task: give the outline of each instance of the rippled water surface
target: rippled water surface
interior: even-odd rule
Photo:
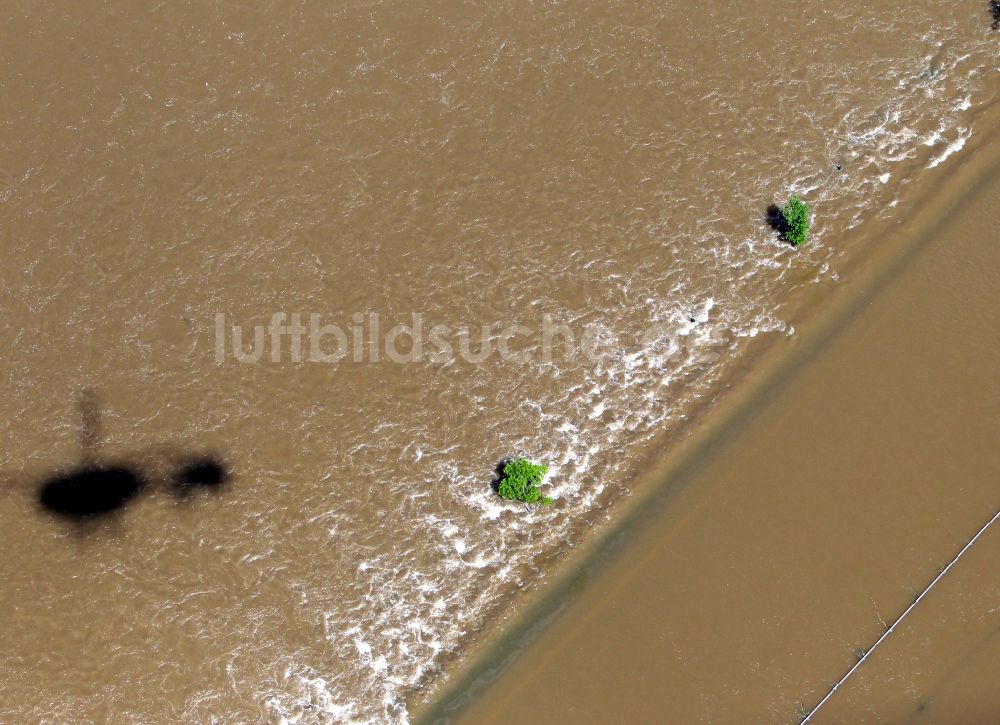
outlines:
[[[544,574],[551,558],[580,541],[629,488],[646,442],[679,431],[697,406],[713,399],[754,338],[794,335],[794,301],[818,285],[835,288],[840,268],[859,254],[848,232],[893,212],[960,158],[985,103],[999,48],[986,3],[895,3],[671,2],[388,3],[363,1],[258,6],[236,2],[20,4],[4,9],[0,26],[0,319],[7,341],[0,402],[3,564],[0,714],[6,719],[406,721],[405,699],[439,682],[440,668]],[[594,341],[586,354],[529,360],[465,360],[293,362],[288,353],[251,364],[217,352],[217,315],[243,330],[244,348],[275,313],[314,315],[348,329],[356,312],[389,327],[419,314],[430,324],[541,327],[545,315]],[[75,521],[41,510],[37,491],[50,477],[84,461],[139,470],[142,490],[111,516]],[[489,487],[497,461],[517,453],[550,462],[553,506],[532,511],[500,502]],[[800,193],[815,209],[813,238],[797,252],[779,241],[764,219],[768,205]],[[192,460],[222,462],[222,486],[175,487],[177,471]]]

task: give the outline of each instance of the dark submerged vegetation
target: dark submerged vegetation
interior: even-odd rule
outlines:
[[[504,463],[496,490],[501,497],[508,500],[520,501],[527,504],[535,504],[548,505],[552,503],[552,499],[541,495],[539,485],[548,471],[548,467],[543,464],[536,464],[524,458],[517,458]]]

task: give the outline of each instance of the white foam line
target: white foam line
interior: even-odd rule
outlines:
[[[960,127],[958,138],[953,142],[938,156],[928,164],[928,168],[934,168],[938,166],[948,158],[962,149],[971,135],[966,129]]]
[[[893,623],[886,631],[828,692],[818,704],[800,721],[803,725],[808,722],[831,697],[864,662],[879,645],[892,633],[895,628],[916,606],[931,589],[966,552],[987,529],[1000,518],[1000,511],[997,511],[994,515],[968,542],[951,561],[930,583],[916,598],[913,602]]]

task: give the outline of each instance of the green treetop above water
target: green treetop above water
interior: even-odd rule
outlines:
[[[552,503],[552,499],[541,495],[539,485],[548,471],[548,467],[543,464],[536,464],[524,458],[519,458],[508,462],[504,465],[501,478],[498,485],[498,493],[503,499],[520,501],[529,504],[538,504],[547,505]]]
[[[807,240],[809,231],[809,207],[794,194],[781,210],[781,229],[783,237],[794,246],[799,246]]]

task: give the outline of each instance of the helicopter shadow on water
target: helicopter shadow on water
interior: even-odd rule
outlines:
[[[188,500],[199,491],[219,492],[231,479],[231,471],[222,457],[212,452],[192,452],[173,445],[153,446],[125,456],[107,457],[101,454],[102,433],[99,401],[93,391],[83,391],[79,404],[81,424],[79,430],[82,458],[79,463],[37,476],[33,485],[39,507],[50,514],[68,520],[82,523],[107,518],[123,509],[139,497],[155,489],[164,489],[177,500]]]
[[[139,496],[155,488],[165,487],[174,496],[180,499],[187,499],[199,490],[219,491],[230,478],[230,473],[222,459],[214,454],[183,454],[176,450],[159,447],[120,459],[103,461],[94,460],[66,469],[58,470],[43,477],[37,488],[38,502],[44,510],[68,519],[84,519],[107,515],[122,509]],[[167,462],[173,470],[167,476],[156,472]],[[148,466],[151,459],[160,465]]]

